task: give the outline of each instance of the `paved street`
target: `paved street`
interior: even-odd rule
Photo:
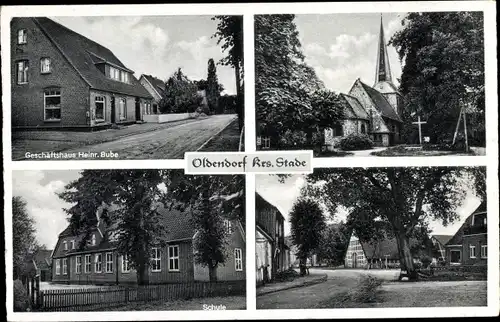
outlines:
[[[184,152],[195,151],[199,148],[210,138],[227,126],[231,122],[236,119],[236,115],[215,115],[207,118],[186,122],[182,122],[147,132],[131,135],[106,142],[87,145],[66,149],[60,152],[69,153],[75,153],[77,157],[68,159],[82,160],[86,159],[91,160],[96,160],[111,159],[115,160],[128,159],[175,159],[184,157]],[[89,155],[82,158],[78,153],[90,153]],[[107,153],[105,156],[101,153]]]
[[[400,270],[326,270],[310,269],[311,272],[317,273],[322,272],[328,275],[327,281],[315,285],[290,289],[263,295],[257,297],[257,309],[295,309],[318,308],[329,308],[336,296],[342,296],[356,285],[358,279],[361,275],[370,274],[385,281],[381,288],[380,303],[369,303],[355,304],[351,307],[396,307],[425,306],[475,306],[486,305],[486,281],[425,282],[396,282]]]

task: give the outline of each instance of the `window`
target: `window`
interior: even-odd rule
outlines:
[[[343,129],[342,124],[336,124],[333,128],[333,136],[343,136]]]
[[[67,258],[64,258],[63,261],[63,275],[67,275]]]
[[[60,275],[61,271],[61,266],[60,259],[56,259],[56,273],[54,274],[59,275]]]
[[[110,78],[116,80],[120,80],[120,72],[119,70],[115,68],[110,66]]]
[[[126,100],[124,98],[120,98],[119,101],[119,119],[121,120],[125,120],[126,118]]]
[[[24,84],[28,83],[28,78],[29,62],[26,60],[22,60],[24,61],[18,61],[16,65],[17,71],[17,84]]]
[[[151,261],[151,269],[153,272],[157,272],[161,271],[161,251],[160,249],[155,247],[156,248],[152,248]]]
[[[361,124],[361,133],[364,134],[366,133],[366,128],[365,124]]]
[[[50,73],[51,71],[51,62],[50,58],[45,57],[40,60],[41,73]]]
[[[44,91],[45,117],[45,121],[60,121],[61,117],[61,94],[59,89],[48,89]]]
[[[481,245],[481,258],[487,258],[487,245]]]
[[[27,42],[27,30],[25,29],[21,29],[19,30],[18,31],[18,44],[26,44]]]
[[[128,83],[129,81],[129,76],[128,72],[120,71],[120,81],[125,82],[123,83]]]
[[[106,273],[112,273],[113,271],[113,254],[111,253],[106,253]]]
[[[179,246],[177,245],[173,245],[168,247],[169,263],[169,271],[179,271]]]
[[[123,255],[122,258],[122,273],[126,273],[130,272],[129,259],[128,255]]]
[[[76,274],[81,274],[81,264],[82,266],[81,256],[77,256],[76,259]]]
[[[239,248],[235,248],[234,252],[235,256],[235,269],[236,271],[240,271],[244,270],[241,268],[243,267],[242,262],[242,250]]]
[[[96,96],[95,99],[95,116],[96,120],[100,121],[104,121],[105,117],[104,115],[105,105],[105,98],[102,96]]]
[[[473,245],[469,245],[469,250],[470,258],[476,258],[476,247]]]
[[[95,246],[96,244],[96,235],[94,234],[92,234],[91,243],[92,246]]]
[[[95,261],[94,259],[95,265],[95,270],[93,270],[97,273],[101,273],[102,271],[102,254],[96,254],[95,257]]]
[[[91,271],[91,255],[89,254],[90,255],[85,255],[85,273],[90,273]]]
[[[64,250],[67,251],[68,249],[68,245],[66,241],[63,242]]]
[[[231,221],[226,219],[224,221],[225,232],[228,234],[231,234],[232,232],[232,228]]]
[[[72,240],[71,243],[71,249],[75,249],[75,240]]]
[[[450,253],[450,263],[455,264],[460,264],[461,262],[461,251],[459,250],[451,250]]]

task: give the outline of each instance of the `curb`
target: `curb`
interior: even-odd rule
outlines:
[[[234,119],[233,119],[220,130],[212,136],[206,141],[197,149],[196,148],[195,152],[198,152],[206,146],[211,140],[217,136],[236,120]]]
[[[325,282],[327,280],[327,276],[325,273],[324,275],[313,280],[305,282],[301,284],[296,285],[292,285],[288,287],[281,288],[279,289],[262,292],[258,294],[256,294],[257,298],[259,296],[268,294],[278,292],[285,290],[302,287],[318,284]]]

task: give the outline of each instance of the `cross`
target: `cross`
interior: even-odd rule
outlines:
[[[412,124],[417,124],[419,129],[419,136],[420,146],[422,143],[422,133],[421,126],[422,124],[426,124],[426,121],[422,121],[420,120],[420,116],[418,116],[418,121],[416,122],[412,122]]]

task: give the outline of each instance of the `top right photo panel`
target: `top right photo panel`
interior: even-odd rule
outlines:
[[[430,12],[257,15],[254,22],[255,38],[256,150],[314,150],[314,157],[407,156],[486,155],[485,107],[484,28],[483,12]]]

